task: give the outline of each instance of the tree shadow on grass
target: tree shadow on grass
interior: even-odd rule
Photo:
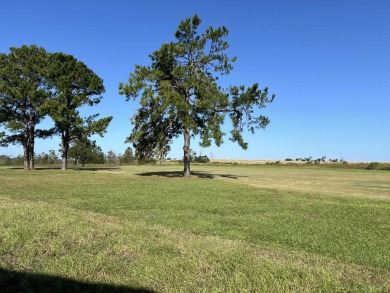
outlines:
[[[16,272],[0,268],[0,292],[4,293],[23,292],[60,292],[58,293],[70,292],[74,293],[77,292],[86,293],[101,292],[99,293],[108,292],[114,292],[133,293],[137,292],[144,293],[152,293],[155,292],[147,289],[112,285],[108,284],[90,283],[83,282],[56,276],[52,276],[43,274],[38,274],[27,272]]]
[[[214,179],[219,177],[233,179],[238,179],[238,177],[243,177],[230,174],[212,174],[207,172],[197,171],[191,171],[191,177],[195,177],[205,179]],[[135,175],[142,176],[150,177],[153,176],[161,177],[176,178],[183,177],[183,172],[181,171],[162,171],[158,172],[145,172],[137,174]]]
[[[81,171],[112,171],[120,169],[119,167],[82,167],[80,168],[76,168],[70,169],[68,170]]]
[[[118,167],[70,167],[66,170],[69,171],[110,171],[117,170],[120,168]],[[32,171],[54,170],[61,170],[61,167],[37,167]],[[21,167],[10,167],[8,169],[18,170],[22,170],[25,168]]]
[[[34,169],[30,170],[26,170],[26,172],[35,171],[52,170],[61,170],[61,167],[35,167]],[[24,168],[22,167],[9,167],[6,169],[13,170],[24,170]]]

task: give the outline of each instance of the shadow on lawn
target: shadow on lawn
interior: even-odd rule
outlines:
[[[197,172],[192,171],[191,173],[191,177],[196,177],[204,179],[214,179],[218,177],[220,177],[232,179],[238,179],[238,177],[243,177],[229,174],[212,174],[205,172],[201,172],[197,171]],[[142,176],[152,176],[167,177],[174,178],[183,177],[183,172],[181,171],[161,171],[159,172],[145,172],[137,174],[135,175]]]
[[[107,284],[87,283],[61,277],[41,274],[37,274],[26,272],[17,272],[6,270],[0,267],[0,292],[4,293],[23,292],[58,292],[62,293],[65,292],[80,292],[84,293],[89,292],[114,292],[133,293],[137,292],[144,293],[152,293],[155,292],[147,289],[127,287],[125,286],[119,286]]]
[[[118,167],[82,167],[80,168],[76,168],[70,169],[68,170],[81,171],[110,171],[117,170],[120,168]]]
[[[118,167],[68,167],[67,171],[110,171],[117,170],[120,168]],[[61,170],[61,167],[37,167],[33,170],[35,171],[52,170]],[[25,168],[21,167],[11,167],[7,169],[23,170]]]
[[[35,171],[52,170],[61,170],[61,167],[54,166],[52,167],[35,167],[34,169],[30,170],[25,170],[28,171]],[[11,167],[7,169],[20,170],[24,170],[24,168],[22,167]]]

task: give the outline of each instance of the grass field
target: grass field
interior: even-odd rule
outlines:
[[[18,169],[0,168],[0,292],[256,292],[390,292],[390,172],[373,170],[332,169],[313,166],[304,168],[279,166],[226,166],[192,165],[193,176],[188,179],[181,178],[180,165],[154,166],[140,166],[89,168],[66,171],[44,169],[28,172]]]

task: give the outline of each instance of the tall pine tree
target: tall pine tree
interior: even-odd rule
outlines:
[[[67,170],[67,162],[70,143],[76,139],[81,140],[93,134],[98,134],[102,136],[106,131],[108,125],[112,119],[111,117],[96,119],[99,115],[97,114],[84,118],[80,116],[79,108],[85,105],[92,106],[99,103],[105,90],[102,79],[99,77],[83,63],[72,56],[62,53],[56,53],[51,55],[51,63],[49,69],[49,81],[52,88],[52,96],[45,104],[45,110],[53,120],[55,124],[55,132],[61,137],[62,159],[62,170]]]
[[[31,46],[23,46],[19,48],[10,48],[10,54],[0,54],[0,123],[8,131],[0,133],[0,146],[7,146],[10,144],[20,144],[23,146],[24,164],[24,170],[34,169],[34,146],[36,137],[44,137],[52,133],[48,131],[36,129],[36,127],[45,115],[42,106],[46,101],[50,95],[47,85],[47,70],[49,63],[49,54],[42,48],[33,45]]]
[[[214,141],[218,147],[223,143],[224,134],[221,129],[221,125],[227,115],[231,119],[232,127],[229,139],[237,143],[246,150],[247,145],[242,136],[242,132],[246,129],[253,133],[258,128],[265,128],[269,122],[269,118],[258,114],[258,109],[264,108],[267,103],[273,102],[274,96],[268,98],[268,88],[260,90],[257,83],[249,87],[241,86],[231,86],[223,89],[218,83],[220,77],[229,73],[236,58],[230,58],[225,54],[228,44],[225,39],[229,31],[224,27],[215,28],[210,27],[203,33],[198,33],[198,28],[202,20],[196,15],[181,22],[175,34],[176,41],[162,45],[160,49],[150,55],[151,62],[149,66],[136,66],[127,83],[121,83],[119,87],[120,93],[126,96],[127,100],[134,99],[140,96],[140,107],[132,119],[134,127],[127,141],[133,143],[136,154],[139,158],[147,158],[168,150],[173,139],[183,135],[184,139],[184,177],[190,177],[190,147],[191,137],[200,136],[200,146],[207,147]]]

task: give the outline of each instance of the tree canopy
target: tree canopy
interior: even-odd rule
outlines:
[[[232,126],[229,139],[237,143],[245,150],[248,146],[242,135],[243,130],[248,130],[253,133],[259,128],[264,129],[270,122],[266,116],[258,114],[258,110],[263,108],[274,100],[274,95],[268,97],[268,88],[260,89],[257,83],[248,87],[242,85],[223,88],[218,82],[221,76],[229,74],[233,67],[236,58],[229,58],[225,52],[229,46],[225,39],[229,32],[224,26],[216,28],[210,27],[202,33],[197,33],[202,20],[196,15],[181,22],[175,35],[177,41],[163,44],[160,49],[150,55],[151,62],[149,66],[136,65],[133,73],[131,73],[127,83],[120,83],[119,88],[120,94],[125,95],[128,100],[140,97],[140,107],[131,120],[134,126],[132,131],[127,141],[133,143],[136,154],[140,159],[149,158],[157,153],[167,153],[173,139],[183,135],[184,139],[184,177],[190,176],[190,142],[192,137],[199,136],[201,146],[205,147],[210,146],[213,140],[218,147],[222,144],[225,133],[220,129],[226,117],[230,118]]]

